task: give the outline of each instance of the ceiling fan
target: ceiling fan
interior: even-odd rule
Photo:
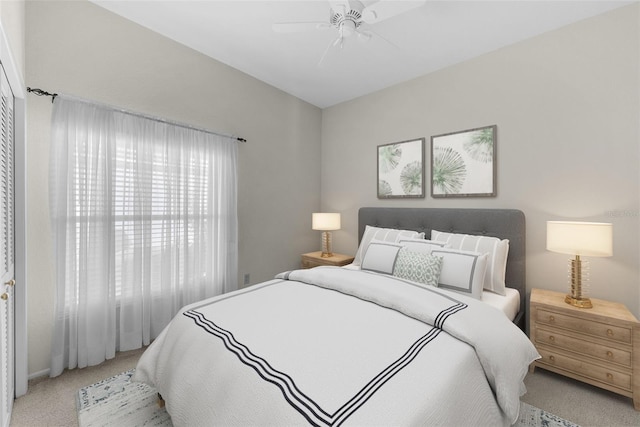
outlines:
[[[355,36],[362,41],[367,41],[375,35],[382,38],[371,29],[371,25],[404,13],[423,5],[426,0],[380,0],[376,1],[358,0],[329,0],[329,22],[296,22],[274,23],[272,27],[273,31],[280,33],[291,33],[333,29],[337,30],[337,36],[327,47],[320,60],[320,64],[331,47],[343,47],[346,39]]]

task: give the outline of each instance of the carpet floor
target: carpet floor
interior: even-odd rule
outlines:
[[[520,399],[525,403],[537,407],[584,427],[603,427],[640,426],[640,411],[635,411],[631,399],[537,368],[534,373],[528,373],[525,382],[528,392]],[[78,425],[77,398],[78,390],[101,380],[134,368],[144,349],[117,353],[115,358],[95,367],[66,371],[57,378],[40,377],[30,380],[28,393],[14,401],[10,427],[33,427],[56,426],[73,427]]]
[[[80,427],[115,427],[119,426],[138,427],[146,426],[163,427],[172,427],[172,422],[164,407],[158,406],[156,389],[146,385],[129,381],[134,371],[133,369],[80,389],[77,394],[78,422]],[[577,425],[545,411],[521,401],[520,418],[514,427],[577,427]]]

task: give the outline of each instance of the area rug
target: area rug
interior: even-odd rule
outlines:
[[[160,426],[172,426],[171,420],[164,407],[160,408],[157,403],[158,399],[156,390],[148,385],[130,381],[135,370],[130,370],[80,389],[77,395],[78,423],[80,427],[111,426],[115,427]]]
[[[80,389],[77,396],[78,420],[80,427],[105,427],[109,426],[118,427],[158,426],[171,427],[172,423],[169,415],[164,408],[160,408],[157,403],[157,394],[155,389],[147,385],[130,381],[135,370],[130,370]],[[575,424],[521,401],[520,417],[516,427],[580,427]]]

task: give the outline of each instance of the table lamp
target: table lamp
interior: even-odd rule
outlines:
[[[331,251],[331,235],[330,231],[339,230],[341,226],[340,213],[312,213],[312,229],[322,231],[322,252],[321,257],[331,257],[334,255]]]
[[[580,256],[603,257],[612,256],[612,223],[606,223],[564,221],[547,221],[547,250],[554,252],[573,255],[576,257],[569,260],[570,282],[570,293],[565,297],[565,302],[579,308],[591,308],[592,304],[587,295],[588,287],[588,263],[582,260]]]

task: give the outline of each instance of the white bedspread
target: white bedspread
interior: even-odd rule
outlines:
[[[332,267],[319,267],[286,273],[271,281],[185,307],[140,358],[134,379],[155,386],[164,398],[174,425],[458,425],[509,425],[517,419],[520,395],[524,390],[523,380],[530,362],[539,356],[527,337],[500,312],[478,301],[435,288],[420,286],[384,275]]]

